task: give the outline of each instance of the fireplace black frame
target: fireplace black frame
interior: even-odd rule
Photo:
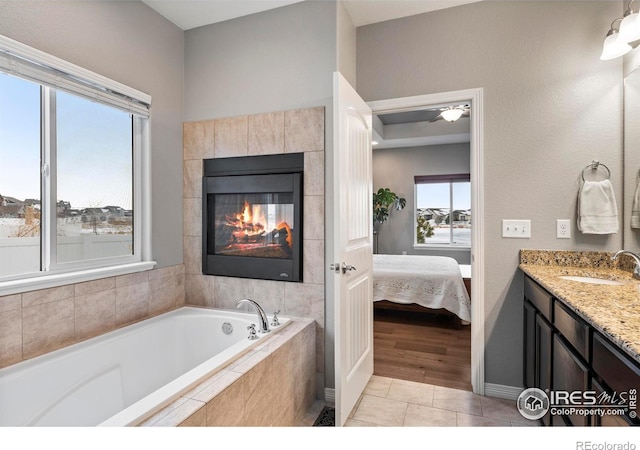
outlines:
[[[302,282],[303,192],[304,153],[207,159],[203,160],[202,225],[202,270],[204,275],[213,275],[294,282]],[[288,259],[248,256],[214,254],[214,220],[215,200],[215,194],[254,194],[258,193],[293,193],[294,212],[292,258]]]

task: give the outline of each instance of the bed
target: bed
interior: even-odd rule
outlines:
[[[403,255],[389,255],[375,254],[373,258],[373,302],[390,302],[403,305],[411,305],[416,304],[431,310],[445,310],[455,315],[464,325],[471,322],[470,307],[470,298],[466,288],[457,262],[453,258],[437,256]]]

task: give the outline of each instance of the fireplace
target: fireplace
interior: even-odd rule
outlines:
[[[203,195],[203,274],[297,282],[302,281],[302,182],[304,163],[304,153],[211,159],[204,160]]]

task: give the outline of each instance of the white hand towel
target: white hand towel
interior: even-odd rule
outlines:
[[[636,188],[635,194],[633,202],[631,217],[631,228],[638,229],[640,228],[640,181]]]
[[[601,181],[584,181],[579,193],[578,204],[578,229],[584,234],[613,234],[618,232],[618,210],[615,198],[613,187],[609,179]]]

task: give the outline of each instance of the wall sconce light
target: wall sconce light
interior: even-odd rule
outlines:
[[[638,11],[631,9],[631,2],[634,0],[629,0],[624,16],[613,21],[604,41],[602,53],[600,57],[601,60],[610,60],[622,56],[637,46],[636,41],[640,40],[640,15]],[[617,21],[621,21],[618,29],[614,25]],[[634,46],[629,44],[634,42]]]
[[[462,115],[464,111],[460,108],[450,108],[443,110],[441,113],[442,118],[443,118],[449,122],[454,122],[458,120]]]

